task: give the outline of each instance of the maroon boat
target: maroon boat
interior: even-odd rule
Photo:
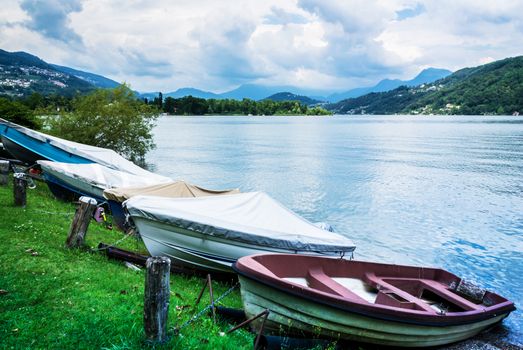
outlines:
[[[233,267],[240,277],[242,299],[247,316],[252,317],[267,309],[271,311],[263,328],[275,334],[283,331],[290,335],[309,335],[395,346],[418,347],[441,345],[466,339],[499,322],[515,310],[514,303],[494,293],[480,288],[442,269],[385,264],[310,256],[277,254],[262,254],[240,258]],[[262,320],[258,319],[253,325],[260,329]]]

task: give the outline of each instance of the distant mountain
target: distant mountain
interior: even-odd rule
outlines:
[[[412,80],[406,81],[404,85],[409,86],[415,86],[428,83],[431,83],[444,78],[452,74],[452,71],[445,69],[431,68],[427,68],[421,72],[414,78]]]
[[[75,76],[57,69],[53,66],[33,55],[23,52],[9,52],[0,49],[0,95],[16,97],[21,97],[29,95],[35,92],[45,95],[50,94],[56,94],[70,96],[80,93],[85,93],[94,90],[95,86],[88,82]]]
[[[137,92],[137,94],[138,98],[142,99],[146,99],[145,98],[152,101],[154,98],[158,97],[158,96],[160,92]],[[165,97],[167,97],[166,95]]]
[[[164,98],[167,97],[180,98],[188,96],[209,99],[232,99],[241,100],[245,98],[256,100],[261,100],[267,97],[283,91],[288,91],[293,94],[301,96],[307,96],[314,99],[321,100],[325,100],[325,98],[320,96],[325,92],[320,90],[304,89],[291,86],[269,86],[254,84],[244,84],[232,90],[221,93],[216,93],[193,88],[181,88],[175,91],[163,93]],[[146,92],[140,93],[140,97],[150,99],[158,96],[158,92]]]
[[[218,94],[193,88],[180,88],[178,90],[164,94],[164,97],[168,97],[179,98],[187,96],[191,96],[199,98],[209,99],[213,98],[216,99],[220,98],[220,95]]]
[[[240,100],[244,98],[249,98],[255,100],[260,100],[283,90],[276,87],[267,86],[252,84],[244,84],[233,90],[220,94],[221,98],[225,98],[234,99]]]
[[[281,92],[272,95],[264,99],[265,100],[270,100],[279,102],[282,101],[297,101],[307,106],[319,104],[325,102],[319,100],[313,99],[306,96],[298,95],[288,92]]]
[[[370,92],[378,92],[392,90],[402,85],[413,86],[423,83],[431,82],[449,75],[450,71],[443,69],[428,68],[424,70],[414,78],[406,81],[385,79],[381,81],[376,85],[371,87],[357,88],[341,93],[328,94],[325,90],[299,88],[294,86],[271,86],[255,84],[244,84],[232,90],[221,93],[215,93],[193,88],[181,88],[175,91],[164,93],[163,96],[168,97],[179,98],[189,96],[208,99],[212,98],[217,99],[232,99],[241,100],[245,98],[256,100],[261,100],[280,93],[284,92],[299,96],[307,97],[314,100],[321,101],[329,101],[333,102],[352,97],[361,96]],[[158,96],[158,92],[140,93],[141,98],[145,97],[150,99]]]
[[[39,58],[25,52],[10,52],[0,49],[0,66],[32,66],[45,69],[49,68],[48,64]]]
[[[272,95],[282,92],[289,92],[296,95],[305,96],[315,99],[325,101],[325,96],[328,91],[316,89],[302,88],[286,85],[270,86],[255,84],[243,84],[237,88],[219,95],[223,98],[229,98],[238,99],[249,98],[255,100],[261,100]]]
[[[335,113],[352,114],[461,114],[469,115],[484,114],[511,114],[523,111],[523,56],[509,58],[476,67],[462,69],[444,78],[431,83],[427,83],[412,87],[403,86],[387,92],[371,93],[360,97],[347,99],[325,107]]]
[[[343,99],[359,97],[372,92],[383,92],[395,89],[401,86],[416,86],[425,83],[430,83],[443,78],[453,73],[447,69],[427,68],[422,71],[413,79],[404,81],[397,79],[392,80],[388,79],[381,80],[379,83],[371,87],[357,88],[349,90],[344,92],[331,94],[326,98],[332,102],[337,102],[343,100]]]
[[[63,72],[76,77],[85,81],[99,88],[113,88],[117,87],[122,84],[115,81],[99,75],[63,66],[53,64],[49,64],[54,68],[59,71]]]

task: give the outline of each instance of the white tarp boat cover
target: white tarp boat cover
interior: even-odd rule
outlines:
[[[262,192],[250,192],[230,195],[192,198],[163,198],[151,196],[135,196],[123,203],[132,217],[141,217],[161,222],[206,235],[223,238],[255,245],[299,251],[342,253],[354,251],[355,246],[351,240],[341,235],[321,229],[290,210],[268,195]]]
[[[74,154],[110,168],[126,172],[132,174],[144,176],[148,176],[149,172],[123,157],[116,152],[112,150],[104,148],[87,145],[63,139],[36,131],[16,124],[0,118],[0,122],[26,135],[42,142],[46,142],[58,148],[70,153]]]
[[[234,194],[241,192],[237,189],[223,190],[213,190],[207,189],[182,181],[173,181],[173,182],[157,184],[155,185],[135,187],[121,187],[104,190],[103,196],[107,199],[122,202],[134,196],[142,195],[177,198],[192,197],[198,197],[218,195]]]
[[[143,170],[148,174],[146,176],[140,175],[140,176],[112,169],[96,163],[85,164],[62,163],[49,161],[40,160],[36,162],[41,166],[44,173],[49,172],[55,172],[67,177],[75,179],[103,189],[116,187],[137,186],[144,186],[161,183],[172,182],[172,179]]]

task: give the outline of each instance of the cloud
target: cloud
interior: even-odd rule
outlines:
[[[398,66],[399,61],[393,53],[388,52],[375,38],[386,29],[387,24],[396,16],[393,8],[384,6],[378,1],[370,1],[356,0],[351,2],[310,0],[300,0],[299,6],[317,17],[321,20],[324,31],[324,39],[328,44],[323,62],[322,71],[334,76],[359,78],[366,77],[370,82],[387,73],[396,75],[400,70]]]
[[[249,43],[251,37],[256,28],[256,23],[251,17],[245,16],[241,13],[236,13],[229,11],[228,15],[221,17],[210,15],[196,28],[192,31],[190,35],[198,44],[198,54],[200,61],[205,65],[207,74],[228,80],[233,83],[242,83],[257,79],[266,76],[262,67],[256,64],[256,57],[254,56]]]
[[[396,11],[398,21],[399,20],[403,20],[411,17],[415,17],[421,14],[421,13],[425,12],[425,9],[424,5],[420,3],[416,3],[413,7],[407,7],[398,11]]]
[[[20,7],[29,15],[30,19],[27,23],[27,27],[40,33],[46,37],[67,43],[82,44],[82,39],[70,26],[69,14],[75,12],[79,12],[83,9],[81,0],[23,0]]]
[[[172,65],[169,61],[165,59],[147,57],[146,53],[134,49],[132,50],[120,48],[119,51],[126,61],[128,67],[127,72],[137,76],[147,76],[161,78],[171,73]]]
[[[486,56],[497,60],[510,56],[522,55],[521,42],[523,38],[523,28],[518,26],[523,22],[519,14],[523,12],[523,3],[519,1],[508,1],[498,2],[463,0],[458,2],[450,0],[424,1],[425,11],[417,16],[400,21],[394,21],[389,24],[377,39],[387,50],[394,53],[405,61],[404,66],[404,71],[414,74],[419,68],[433,66],[442,67],[455,70],[468,66],[475,66],[483,63]]]
[[[276,24],[285,25],[294,23],[299,24],[304,24],[308,22],[308,19],[300,13],[288,11],[280,7],[273,6],[271,9],[271,13],[264,17],[263,21],[267,24]]]
[[[169,91],[188,86],[215,91],[224,91],[245,83],[262,83],[268,85],[294,85],[329,90],[344,90],[360,86],[371,85],[384,78],[411,78],[428,66],[455,69],[522,54],[523,28],[523,2],[519,0],[496,2],[485,0],[245,0],[240,3],[228,0],[173,1],[169,0],[96,0],[89,1],[69,0],[0,0],[0,48],[11,51],[28,51],[48,61],[104,75],[119,81],[128,81],[136,90]]]

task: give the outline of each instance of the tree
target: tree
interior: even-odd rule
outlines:
[[[57,136],[81,143],[112,149],[132,161],[143,161],[146,153],[155,147],[151,131],[158,115],[158,111],[155,106],[146,105],[136,98],[132,90],[126,85],[121,85],[113,89],[101,89],[84,96],[77,97],[73,102],[73,108],[72,112],[61,113],[60,117],[51,121],[51,132]]]
[[[34,116],[31,110],[24,105],[19,102],[10,100],[6,98],[0,98],[0,117],[15,123],[31,128],[36,129],[40,128],[40,123]]]
[[[169,114],[174,114],[176,110],[175,99],[171,97],[166,97],[163,104],[163,111]]]
[[[153,104],[157,106],[159,110],[162,110],[163,106],[163,95],[160,91],[157,98],[156,96],[153,101]]]

